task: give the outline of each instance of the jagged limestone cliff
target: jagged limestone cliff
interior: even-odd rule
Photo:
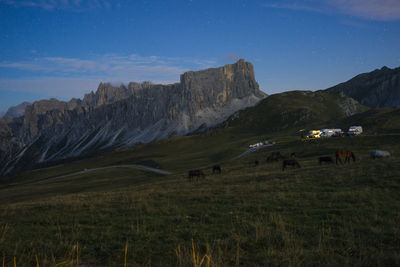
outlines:
[[[254,76],[253,64],[240,60],[236,63],[222,67],[193,72],[188,72],[181,75],[179,83],[168,85],[153,85],[147,82],[141,84],[131,83],[127,86],[115,87],[108,83],[101,83],[96,92],[85,95],[83,100],[75,99],[65,102],[54,99],[38,101],[26,107],[24,116],[13,119],[6,118],[0,119],[0,175],[9,175],[19,170],[34,167],[36,163],[68,158],[112,148],[122,148],[132,146],[138,143],[150,141],[175,135],[183,135],[196,130],[200,127],[208,127],[213,126],[221,122],[238,110],[254,105],[266,96],[259,88]]]

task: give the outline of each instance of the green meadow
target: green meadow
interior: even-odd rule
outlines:
[[[285,93],[268,97],[255,107],[238,112],[217,128],[195,135],[169,138],[123,150],[103,153],[96,156],[49,167],[24,172],[0,182],[0,261],[3,266],[263,266],[400,266],[400,117],[397,109],[369,109],[359,106],[362,113],[347,117],[338,105],[342,97],[320,92],[298,92]],[[298,129],[339,128],[345,129],[351,125],[363,125],[365,131],[362,136],[301,141]],[[319,163],[317,158],[329,156],[333,158],[337,149],[352,150],[357,159],[347,164]],[[289,158],[294,151],[301,168],[282,170],[282,161],[266,162],[267,157],[277,151]],[[95,171],[84,171],[104,166],[139,164],[172,172],[172,175],[162,175],[137,167],[108,168]],[[252,144],[266,140],[276,142],[274,146],[264,148],[245,157],[237,158]],[[375,149],[388,150],[392,157],[373,160],[369,152]],[[188,181],[188,170],[201,169],[206,175],[204,179]],[[221,166],[223,174],[212,174],[212,167],[215,163]]]
[[[228,130],[216,130],[205,134],[167,139],[130,149],[102,154],[96,157],[23,173],[0,184],[0,255],[5,266],[125,266],[322,266],[395,266],[400,264],[400,160],[398,156],[400,136],[392,135],[345,137],[303,142],[295,135],[270,134],[269,139],[276,142],[275,146],[265,148],[243,158],[235,158],[252,143],[263,140],[267,137],[240,135]],[[85,173],[73,174],[88,168],[131,163],[146,163],[174,173],[166,176],[133,167],[108,169]],[[353,150],[357,161],[342,165],[318,163],[318,156],[333,156],[337,149]],[[266,163],[266,157],[276,150],[287,156],[294,152],[302,168],[282,170],[282,162]],[[392,152],[392,158],[372,160],[369,155],[370,150],[378,148]],[[191,169],[202,169],[206,175],[205,179],[189,181],[186,172]],[[216,163],[221,165],[223,174],[212,174],[211,166]],[[261,164],[255,166],[255,159]],[[66,177],[58,177],[66,174],[72,174]]]

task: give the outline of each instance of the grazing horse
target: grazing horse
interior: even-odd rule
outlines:
[[[375,159],[378,158],[382,158],[389,157],[391,156],[390,152],[382,150],[375,150],[371,151],[371,158]]]
[[[203,171],[199,170],[190,170],[188,173],[188,179],[191,180],[195,178],[197,179],[201,178],[205,178],[205,173],[204,175]]]
[[[321,166],[322,162],[331,163],[333,164],[334,163],[332,157],[326,156],[324,157],[319,157],[319,163]]]
[[[282,171],[284,171],[287,165],[288,166],[293,166],[293,168],[301,168],[300,164],[295,160],[293,159],[289,159],[291,160],[283,160],[282,169]]]
[[[268,156],[266,161],[269,162],[275,161],[279,161],[279,160],[284,158],[279,151],[277,152],[273,152],[269,155],[271,156]]]
[[[344,163],[350,163],[350,158],[352,158],[354,163],[356,160],[356,158],[353,152],[352,151],[338,150],[337,149],[335,156],[336,154],[336,163],[337,165],[339,161],[342,165],[343,163],[341,159],[341,158],[345,158]]]
[[[220,165],[214,165],[212,168],[212,170],[213,174],[217,172],[217,173],[221,174],[222,170],[221,172],[221,168]]]

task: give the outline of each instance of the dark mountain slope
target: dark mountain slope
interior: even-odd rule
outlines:
[[[400,107],[400,68],[391,69],[387,67],[383,67],[383,68],[375,70],[371,72],[358,75],[350,80],[330,88],[326,89],[329,92],[341,92],[357,100],[362,104],[372,108],[381,107]]]
[[[261,101],[255,107],[240,111],[234,115],[225,123],[225,127],[230,127],[239,132],[252,132],[261,134],[269,132],[297,130],[304,128],[309,125],[327,121],[338,118],[344,118],[364,111],[368,109],[353,99],[337,93],[302,91],[291,91],[272,95]]]

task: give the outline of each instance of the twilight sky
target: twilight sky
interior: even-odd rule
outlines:
[[[323,89],[344,81],[362,72],[368,72],[385,65],[392,68],[400,66],[400,0],[170,0],[120,0],[0,0],[0,111],[5,111],[8,107],[22,102],[52,97],[64,100],[74,97],[81,97],[92,90],[96,90],[99,81],[109,81],[115,84],[148,80],[157,83],[170,83],[179,81],[179,75],[185,71],[215,67],[234,62],[240,57],[254,64],[256,77],[262,90],[269,94],[289,90],[301,89],[308,90]]]

